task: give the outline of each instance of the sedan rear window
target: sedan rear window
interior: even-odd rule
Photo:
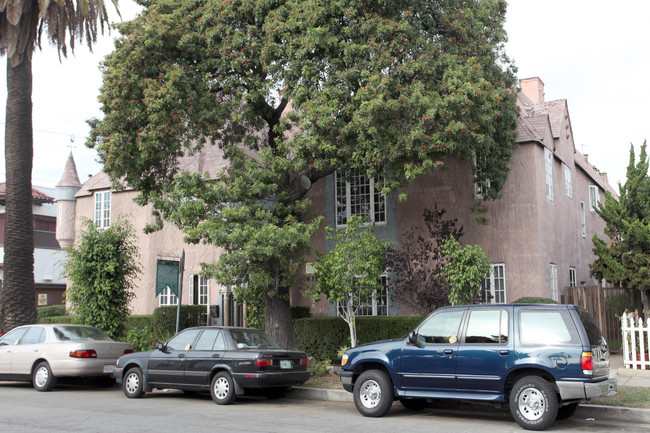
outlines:
[[[259,348],[272,348],[277,349],[281,347],[268,335],[261,331],[254,330],[232,329],[230,332],[239,349]]]
[[[58,326],[53,328],[54,333],[57,339],[62,341],[69,340],[111,340],[110,338],[98,329],[90,326]]]

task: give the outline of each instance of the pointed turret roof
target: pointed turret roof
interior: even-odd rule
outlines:
[[[70,154],[67,160],[62,178],[56,186],[59,187],[75,187],[80,188],[81,186],[72,152]]]

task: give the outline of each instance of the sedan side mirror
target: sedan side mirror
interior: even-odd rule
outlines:
[[[160,342],[159,341],[156,345],[156,349],[163,351],[165,350],[165,344]]]
[[[413,345],[419,346],[418,337],[418,335],[416,331],[411,331],[408,336],[408,342]]]

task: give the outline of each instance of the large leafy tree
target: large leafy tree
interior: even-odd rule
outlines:
[[[104,63],[104,81],[100,98],[105,118],[91,121],[92,133],[88,144],[96,148],[110,178],[141,191],[141,203],[152,202],[157,215],[182,227],[191,242],[208,242],[225,249],[226,255],[206,269],[222,281],[240,286],[240,292],[256,292],[265,299],[267,330],[286,347],[297,346],[288,307],[288,290],[319,221],[310,219],[307,195],[310,185],[339,169],[345,174],[358,170],[370,177],[381,175],[386,179],[384,194],[402,188],[419,175],[444,168],[449,157],[476,162],[474,181],[490,187],[485,198],[497,198],[506,179],[515,142],[518,111],[513,90],[516,80],[504,52],[505,2],[469,0],[160,0],[140,2],[147,8],[136,20],[120,26],[122,37]],[[220,146],[230,167],[207,178],[195,173],[178,173],[178,158],[207,145]]]
[[[68,0],[0,0],[0,54],[7,56],[7,89],[5,141],[6,187],[6,215],[4,239],[4,283],[0,293],[0,328],[10,329],[21,324],[33,323],[36,319],[33,260],[33,225],[24,223],[32,220],[32,186],[31,182],[33,151],[32,116],[32,55],[36,48],[40,47],[43,36],[56,47],[60,55],[66,56],[68,48],[74,49],[75,41],[85,41],[89,47],[96,41],[98,30],[103,30],[108,20],[103,0],[79,0],[75,2]]]
[[[641,301],[641,291],[650,296],[650,189],[649,162],[646,150],[646,142],[641,146],[638,163],[635,156],[634,147],[630,147],[630,155],[625,185],[619,184],[620,197],[617,201],[607,190],[605,204],[595,210],[602,217],[606,224],[605,233],[610,239],[602,240],[596,233],[593,238],[594,252],[598,257],[590,267],[593,276],[603,279],[631,290],[639,312],[644,310]]]

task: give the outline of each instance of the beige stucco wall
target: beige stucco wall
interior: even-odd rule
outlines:
[[[208,245],[193,245],[184,243],[182,232],[170,224],[165,224],[162,230],[149,234],[144,234],[143,229],[147,223],[153,222],[150,209],[138,206],[133,200],[137,194],[131,191],[125,192],[112,192],[111,197],[111,221],[114,222],[118,216],[126,216],[133,225],[138,237],[137,244],[140,256],[140,264],[143,271],[135,284],[135,291],[136,295],[130,306],[132,314],[151,314],[159,304],[158,300],[155,295],[156,263],[158,259],[179,260],[183,249],[185,253],[185,262],[183,284],[182,303],[187,304],[189,300],[188,289],[188,279],[190,275],[199,274],[202,262],[209,263],[217,261],[220,254],[219,248]],[[82,229],[82,218],[92,219],[94,209],[94,195],[78,197],[77,204],[77,212],[76,229],[78,234]],[[209,284],[208,305],[215,304],[220,289],[216,281],[210,279]]]

